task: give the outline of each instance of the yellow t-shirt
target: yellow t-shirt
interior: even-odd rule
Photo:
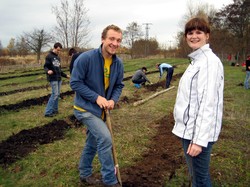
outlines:
[[[112,58],[108,59],[104,59],[104,80],[105,92],[109,86],[110,76],[110,67],[112,63]],[[75,105],[74,104],[74,108],[80,111],[85,112],[86,112],[86,110],[82,108]],[[102,115],[103,118],[104,114],[104,112]]]
[[[108,59],[105,59],[104,66],[104,76],[105,90],[107,90],[108,86],[109,88],[110,74],[110,67],[112,63],[112,58]]]

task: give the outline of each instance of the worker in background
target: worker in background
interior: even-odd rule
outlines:
[[[169,88],[171,80],[172,80],[172,78],[174,70],[173,66],[169,65],[171,64],[164,63],[160,63],[162,64],[157,63],[156,66],[157,70],[158,68],[160,73],[159,80],[159,82],[165,70],[167,72],[166,79],[166,88]]]
[[[150,83],[151,84],[152,84],[149,80],[146,75],[147,69],[146,67],[142,67],[142,68],[136,71],[132,78],[132,82],[133,82],[135,87],[139,88],[142,86],[140,85],[145,85],[146,82]]]

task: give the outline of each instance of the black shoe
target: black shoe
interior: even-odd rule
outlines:
[[[53,114],[56,115],[60,113],[58,111],[54,111]]]
[[[52,114],[46,114],[43,116],[48,117],[54,117],[54,116],[53,112]]]
[[[97,185],[101,184],[101,181],[98,179],[94,177],[93,176],[92,174],[91,176],[89,176],[85,178],[80,178],[81,183],[91,185]]]
[[[111,185],[103,184],[104,187],[121,187],[121,186],[118,182],[117,184]]]

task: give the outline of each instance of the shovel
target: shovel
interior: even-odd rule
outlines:
[[[118,163],[117,156],[114,143],[114,139],[112,129],[111,120],[110,115],[108,110],[105,110],[106,116],[106,124],[110,132],[112,141],[112,150],[113,158],[115,166],[115,173],[118,181],[121,186],[122,186],[122,183],[120,174],[119,167]]]

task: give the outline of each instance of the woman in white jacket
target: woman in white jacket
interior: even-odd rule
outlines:
[[[210,29],[208,24],[204,18],[193,18],[185,24],[185,36],[187,44],[193,49],[192,53],[188,55],[191,60],[191,62],[182,77],[179,84],[174,111],[175,125],[172,131],[175,135],[181,138],[184,151],[192,182],[192,187],[207,187],[212,186],[209,173],[210,157],[212,146],[218,139],[221,128],[222,121],[223,101],[224,77],[224,73],[223,66],[220,60],[212,51],[207,42],[210,35]]]

